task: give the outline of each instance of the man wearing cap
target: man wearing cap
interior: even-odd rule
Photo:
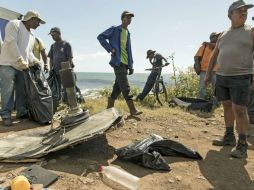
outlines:
[[[247,17],[247,10],[254,6],[251,4],[246,4],[243,0],[238,0],[231,4],[228,10],[228,16],[231,21],[231,27],[225,31],[223,33],[219,38],[215,48],[214,53],[209,64],[208,70],[206,75],[205,82],[207,84],[211,78],[212,70],[217,61],[216,84],[216,96],[222,103],[224,110],[224,117],[226,130],[223,139],[213,140],[213,145],[220,146],[232,146],[236,145],[231,152],[231,157],[242,158],[246,158],[248,146],[246,138],[246,131],[248,126],[247,107],[250,96],[249,89],[252,84],[253,70],[253,63],[252,59],[253,55],[253,49],[254,31],[252,27],[245,24]],[[236,127],[238,134],[238,140],[237,145],[234,133],[234,119],[236,122]]]
[[[132,18],[134,14],[127,11],[124,11],[121,15],[122,24],[118,26],[113,26],[108,29],[100,34],[99,34],[97,38],[102,46],[103,46],[108,53],[111,53],[111,59],[109,63],[114,69],[115,77],[115,81],[111,95],[108,99],[108,103],[107,108],[110,108],[114,106],[114,102],[122,91],[123,96],[125,99],[130,111],[130,114],[134,116],[139,115],[143,112],[138,112],[134,105],[132,98],[130,94],[130,87],[128,81],[127,74],[131,75],[134,72],[133,67],[133,63],[131,47],[130,34],[128,27],[131,22]]]
[[[157,53],[154,53],[157,51],[154,51],[150,49],[150,50],[147,51],[147,55],[146,57],[152,65],[152,71],[148,77],[148,78],[144,87],[143,91],[141,93],[140,92],[136,98],[137,101],[142,101],[151,90],[155,83],[156,79],[156,78],[161,71],[163,64],[163,59],[166,63],[165,62],[165,66],[168,65],[166,58],[164,58],[161,54]]]
[[[33,32],[32,34],[31,29],[35,29],[41,24],[45,24],[45,23],[38,13],[34,11],[28,11],[25,16],[23,20],[13,20],[8,23],[5,30],[5,38],[3,43],[2,50],[0,56],[0,77],[2,81],[1,100],[2,107],[1,114],[2,119],[5,126],[12,126],[11,113],[14,106],[14,89],[15,87],[16,107],[17,111],[16,118],[28,118],[28,113],[25,99],[24,82],[23,75],[22,71],[35,64],[40,64],[40,61],[33,55],[32,50],[35,38]]]
[[[59,87],[61,87],[57,89],[59,89],[58,95],[59,93],[59,100],[62,98],[64,102],[66,101],[65,92],[63,88],[62,90],[62,85],[59,70],[60,72],[61,67],[61,63],[69,61],[73,69],[74,65],[72,59],[73,59],[73,55],[72,48],[69,42],[66,41],[62,39],[61,32],[60,28],[56,27],[54,27],[50,30],[49,34],[55,42],[55,43],[51,45],[50,52],[49,50],[48,56],[50,59],[50,70],[51,68],[50,74],[55,74],[58,84]],[[80,93],[79,94],[79,96],[82,96],[80,89],[76,86],[76,92]],[[55,112],[57,107],[59,103],[59,101],[56,106],[55,104],[54,107],[54,112]],[[64,94],[63,98],[61,95],[63,90]]]
[[[203,42],[201,46],[199,48],[197,52],[194,57],[195,64],[199,64],[201,69],[199,76],[200,76],[199,85],[199,98],[204,99],[205,99],[206,92],[206,88],[204,80],[208,67],[211,56],[219,35],[220,35],[220,33],[212,32],[210,35],[210,42]],[[212,72],[211,82],[213,89],[215,88],[216,74],[216,68],[215,66]],[[219,105],[215,97],[213,102],[214,106]]]

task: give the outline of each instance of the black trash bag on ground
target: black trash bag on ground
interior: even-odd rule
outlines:
[[[154,134],[153,134],[149,136],[149,137],[145,139],[118,149],[116,151],[117,156],[121,159],[124,160],[139,164],[143,166],[151,169],[160,170],[170,171],[170,167],[162,156],[177,156],[186,157],[194,159],[202,159],[202,158],[198,152],[192,150],[177,142],[169,140],[166,140],[159,136]]]
[[[161,140],[153,143],[153,144],[150,145],[150,149],[151,148],[155,151],[159,152],[162,156],[181,156],[190,158],[195,159],[202,159],[202,156],[197,152],[191,149],[186,147],[180,143],[175,141],[164,139],[166,140]]]
[[[47,79],[48,83],[52,93],[53,105],[53,112],[54,114],[57,110],[57,108],[60,102],[61,96],[61,87],[60,87],[56,77],[56,74],[52,71]]]
[[[170,166],[166,163],[165,159],[163,158],[161,154],[155,151],[150,151],[150,149],[149,148],[149,152],[143,153],[142,158],[142,162],[140,163],[139,164],[145,167],[156,170],[160,170],[169,171],[171,170]]]
[[[162,140],[163,138],[157,135],[153,134],[147,138],[128,145],[124,147],[117,149],[116,152],[117,156],[122,159],[125,160],[136,162],[140,161],[142,159],[143,153],[148,152],[149,146],[153,143],[157,141]]]
[[[201,99],[196,98],[182,97],[174,97],[169,103],[170,105],[175,106],[179,106],[184,107],[188,110],[199,110],[197,111],[207,112],[207,113],[212,111],[213,105],[212,101],[209,101]]]
[[[51,121],[53,117],[53,107],[52,96],[51,91],[43,71],[41,70],[40,66],[36,65],[32,67],[31,67],[27,70],[23,72],[24,76],[25,85],[26,99],[28,108],[29,118],[41,124],[45,124],[51,122]]]

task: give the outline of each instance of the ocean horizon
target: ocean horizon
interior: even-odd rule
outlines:
[[[77,76],[77,85],[81,90],[82,94],[87,95],[91,93],[92,92],[97,91],[101,89],[107,88],[111,88],[112,87],[115,80],[115,76],[114,73],[108,73],[88,72],[75,72]],[[129,82],[131,86],[136,86],[142,89],[143,88],[150,73],[135,73],[132,75],[128,75]],[[171,75],[169,74],[163,74],[163,79],[166,85],[171,84],[172,84],[172,80],[170,79]]]

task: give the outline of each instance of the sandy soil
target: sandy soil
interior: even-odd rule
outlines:
[[[117,128],[111,129],[104,135],[85,143],[56,152],[46,156],[43,161],[36,162],[45,168],[59,174],[60,178],[50,188],[56,190],[77,190],[90,189],[103,190],[114,189],[105,184],[101,178],[98,169],[100,165],[113,165],[123,169],[136,176],[141,178],[140,190],[167,190],[165,189],[177,190],[254,190],[254,126],[250,126],[248,131],[249,135],[249,147],[247,159],[234,159],[229,156],[231,149],[229,146],[224,148],[212,146],[211,141],[215,138],[220,138],[223,134],[223,117],[221,107],[212,115],[189,113],[179,109],[166,107],[155,110],[144,110],[144,114],[137,119],[131,118],[126,118],[124,126]],[[185,158],[171,157],[165,157],[172,170],[169,172],[164,172],[147,169],[131,163],[118,160],[114,153],[115,149],[127,145],[132,142],[146,137],[153,133],[163,137],[183,143],[183,144],[196,150],[203,156],[203,160],[198,161]],[[8,127],[0,126],[0,137],[9,133],[19,132],[36,127],[36,130],[45,130],[49,127],[38,127],[38,124],[28,121],[17,122],[14,127]],[[8,164],[0,163],[0,177],[5,178],[11,174],[16,174],[23,168],[31,164]]]

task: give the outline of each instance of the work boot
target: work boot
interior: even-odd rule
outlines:
[[[115,100],[110,97],[108,97],[108,102],[107,109],[114,107],[114,104]]]
[[[3,121],[4,126],[12,126],[13,124],[11,118],[4,118],[2,119]]]
[[[214,142],[212,144],[216,146],[234,146],[236,145],[236,141],[234,133],[229,133],[225,132],[225,134],[223,138],[221,139],[217,139],[212,141]]]
[[[254,113],[248,113],[249,121],[250,124],[254,124]]]
[[[130,111],[130,115],[132,116],[136,116],[141,114],[144,112],[138,111],[135,107],[135,106],[133,102],[133,100],[130,100],[126,101],[126,102],[128,106]]]
[[[247,153],[248,145],[246,141],[242,141],[242,142],[239,140],[236,146],[232,149],[231,154],[232,157],[237,158],[247,158]]]

